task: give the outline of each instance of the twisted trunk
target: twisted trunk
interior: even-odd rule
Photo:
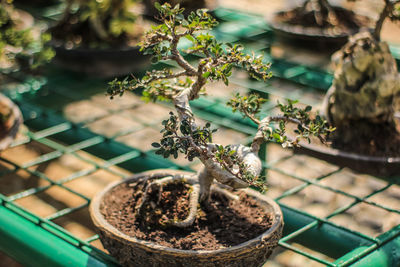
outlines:
[[[385,20],[393,11],[394,7],[394,3],[391,2],[391,0],[385,0],[385,5],[381,13],[380,14],[378,19],[375,25],[375,29],[374,30],[373,35],[376,40],[380,41],[380,35],[382,28],[383,24]]]

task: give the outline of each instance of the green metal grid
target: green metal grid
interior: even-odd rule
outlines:
[[[109,137],[93,133],[84,127],[113,114],[123,112],[125,107],[95,118],[75,123],[66,120],[59,114],[67,104],[79,101],[104,91],[104,81],[96,81],[73,75],[67,75],[56,70],[49,74],[47,80],[39,80],[32,79],[12,89],[9,94],[21,107],[28,130],[15,142],[10,150],[23,146],[32,146],[37,143],[52,150],[22,164],[7,159],[7,151],[0,158],[0,162],[8,167],[0,172],[0,181],[7,175],[23,171],[48,183],[48,185],[31,187],[13,194],[1,195],[0,216],[0,249],[24,263],[34,266],[44,266],[46,262],[51,266],[96,266],[116,264],[113,260],[90,244],[98,239],[97,234],[82,240],[70,234],[53,222],[86,208],[90,201],[89,197],[68,187],[68,182],[83,179],[99,170],[103,170],[121,178],[126,178],[126,174],[112,167],[117,166],[136,172],[149,169],[170,167],[189,169],[195,165],[178,165],[153,155],[151,151],[142,151],[114,141],[119,137],[135,133],[143,129],[150,128],[158,129],[159,121],[149,123],[141,122],[141,126],[121,131]],[[324,182],[347,171],[337,167],[314,178],[304,177],[288,171],[278,165],[286,161],[298,160],[298,156],[292,154],[276,158],[267,158],[264,164],[269,176],[277,173],[298,183],[294,186],[288,189],[276,198],[284,213],[285,223],[284,236],[279,243],[282,248],[293,251],[314,261],[330,266],[396,266],[400,258],[396,251],[400,246],[400,229],[399,225],[377,236],[366,235],[337,224],[330,220],[360,204],[372,206],[390,213],[400,214],[400,210],[372,201],[373,197],[397,186],[399,179],[392,179],[363,197],[348,193]],[[319,98],[304,96],[308,90],[313,96],[327,89],[331,76],[324,71],[280,60],[270,58],[274,63],[274,72],[279,78],[291,81],[297,90],[286,91],[274,85],[273,81],[268,85],[244,79],[232,81],[234,85],[263,93],[271,98],[283,98],[290,92],[290,98],[300,98],[303,103],[316,104]],[[301,209],[292,207],[284,203],[286,199],[312,186],[349,198],[352,202],[341,206],[323,217],[316,217]],[[243,140],[236,140],[245,143],[250,141],[249,137],[256,129],[252,123],[229,111],[223,105],[224,99],[208,98],[195,102],[196,113],[202,118],[212,121],[214,126],[233,129],[244,134]],[[19,200],[45,192],[54,187],[60,188],[82,199],[82,204],[61,209],[43,218],[39,218],[15,204]],[[57,160],[65,154],[91,165],[60,179],[54,179],[35,167]],[[237,31],[237,36],[229,32],[230,41],[234,38],[248,41],[263,50],[268,51],[268,43],[261,38],[269,34],[267,30],[263,33],[263,27],[256,23],[255,30]],[[225,15],[218,15],[229,23],[239,20],[243,22],[244,18],[237,19],[238,14],[221,9]],[[78,152],[85,151],[102,159],[102,164]],[[64,253],[59,254],[57,249],[50,250],[60,245]],[[274,107],[268,106],[264,112],[272,112]],[[220,36],[225,36],[222,22]],[[53,246],[45,245],[51,238]],[[302,164],[307,165],[307,157]],[[300,248],[297,243],[305,246]],[[130,119],[137,122],[137,118]]]

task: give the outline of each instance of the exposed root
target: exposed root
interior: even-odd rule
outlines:
[[[167,221],[166,225],[184,228],[189,227],[192,225],[196,218],[200,202],[206,202],[210,199],[208,198],[200,200],[201,185],[198,178],[198,175],[189,176],[183,175],[170,175],[165,173],[148,176],[139,177],[139,178],[136,182],[128,185],[138,187],[137,190],[140,190],[144,188],[141,200],[135,207],[135,212],[136,216],[143,216],[145,206],[149,204],[154,210],[156,205],[159,204],[162,199],[162,195],[164,187],[169,184],[180,183],[189,184],[191,187],[189,201],[189,214],[184,220],[178,221],[171,219]],[[239,200],[238,196],[217,186],[210,186],[210,191],[224,196],[230,200]],[[157,191],[157,195],[158,203],[150,202],[150,196],[155,188]]]
[[[228,191],[216,186],[213,186],[211,189],[213,193],[217,193],[223,195],[229,199],[234,201],[239,200],[239,196],[229,192],[230,191]]]
[[[166,177],[168,177],[172,175],[169,173],[156,173],[151,175],[146,174],[142,174],[142,175],[136,178],[138,179],[134,182],[129,184],[128,186],[132,187],[136,187],[138,183],[145,183],[150,180],[159,179]],[[183,175],[178,175],[181,176]]]
[[[170,220],[169,224],[173,226],[180,227],[184,228],[190,226],[194,222],[197,212],[197,208],[199,204],[200,194],[200,185],[197,179],[193,176],[178,175],[160,174],[154,174],[156,175],[146,176],[140,177],[137,182],[130,184],[130,186],[135,186],[139,183],[143,184],[147,184],[143,192],[142,200],[135,206],[135,210],[136,216],[142,216],[144,207],[149,202],[150,194],[153,188],[158,188],[158,203],[160,203],[162,196],[163,189],[166,185],[175,183],[179,182],[184,183],[191,185],[192,189],[190,194],[189,207],[189,214],[187,218],[182,221],[178,221]],[[153,206],[155,204],[151,202],[149,204]]]
[[[169,222],[174,226],[183,228],[188,227],[192,225],[196,217],[197,213],[197,208],[199,204],[200,192],[200,186],[199,184],[195,184],[193,185],[192,186],[193,190],[190,194],[189,207],[189,214],[187,218],[182,221],[173,221]]]

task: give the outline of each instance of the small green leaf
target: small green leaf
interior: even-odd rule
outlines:
[[[155,142],[154,141],[151,145],[156,148],[162,147],[161,146],[159,143]]]
[[[204,72],[202,76],[205,78],[208,78],[210,76],[211,72],[205,72],[205,74]]]
[[[191,35],[187,34],[186,36],[185,34],[185,38],[194,43],[196,42],[194,37]]]

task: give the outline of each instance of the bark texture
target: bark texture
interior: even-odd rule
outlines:
[[[344,47],[333,55],[333,61],[336,65],[333,84],[325,97],[323,105],[323,111],[331,123],[338,128],[352,120],[366,120],[372,123],[393,122],[395,112],[400,111],[400,77],[398,73],[396,62],[389,50],[388,45],[384,42],[380,42],[373,37],[371,33],[367,32],[363,32],[352,36]]]

